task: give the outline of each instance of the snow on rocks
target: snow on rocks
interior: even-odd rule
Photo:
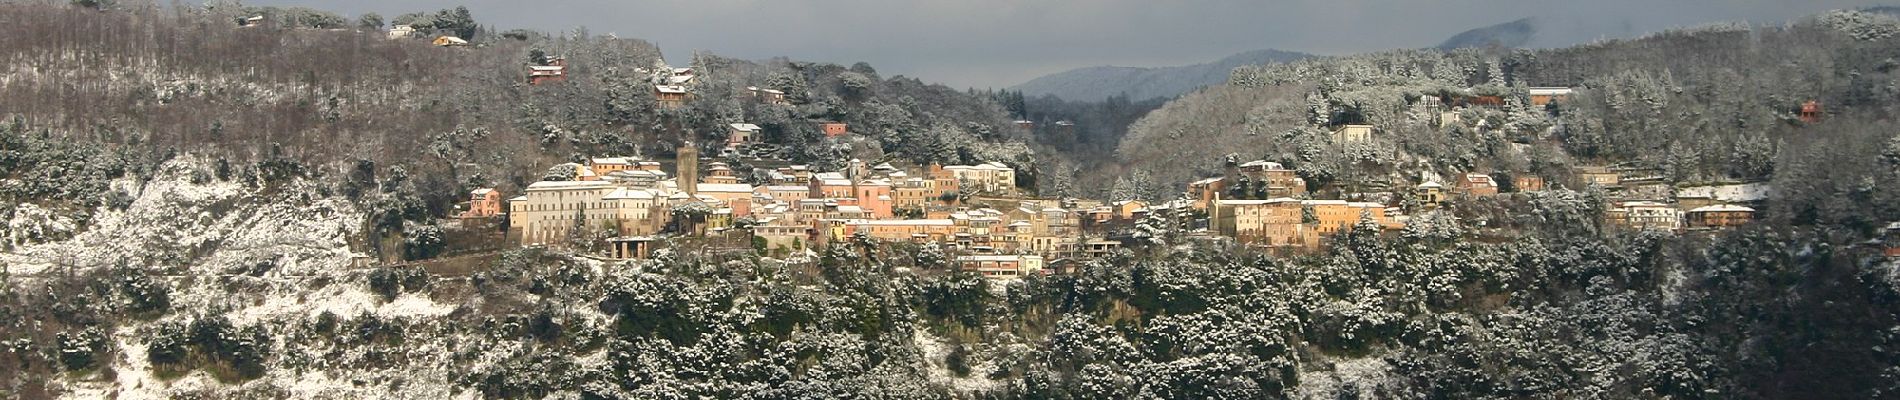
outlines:
[[[302,275],[336,270],[348,265],[352,254],[346,241],[365,216],[342,200],[321,198],[306,199],[284,193],[310,193],[314,183],[305,181],[290,182],[273,197],[239,182],[204,179],[209,163],[197,158],[183,157],[163,164],[151,180],[141,184],[126,178],[113,184],[136,194],[135,200],[124,211],[98,209],[91,227],[67,240],[21,246],[0,255],[0,261],[12,266],[12,274],[27,276],[42,273],[57,266],[96,268],[121,264],[152,267],[186,267],[199,274],[226,274],[268,262],[271,274]]]

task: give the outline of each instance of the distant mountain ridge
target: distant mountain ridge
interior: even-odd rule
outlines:
[[[1453,36],[1436,47],[1447,50],[1460,48],[1487,47],[1494,46],[1512,48],[1523,47],[1532,42],[1539,32],[1539,24],[1537,18],[1531,17],[1495,25],[1468,30]]]
[[[1070,101],[1099,101],[1118,94],[1126,94],[1131,101],[1178,96],[1201,87],[1220,84],[1226,81],[1232,69],[1238,66],[1290,61],[1311,57],[1310,54],[1269,49],[1239,53],[1213,62],[1181,66],[1144,68],[1136,67],[1101,66],[1080,68],[1039,77],[1012,87],[1027,96],[1052,95]]]

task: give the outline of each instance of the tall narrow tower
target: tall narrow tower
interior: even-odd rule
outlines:
[[[696,146],[691,142],[683,142],[682,146],[677,151],[677,182],[679,189],[684,191],[690,196],[696,196],[698,178],[698,152]]]

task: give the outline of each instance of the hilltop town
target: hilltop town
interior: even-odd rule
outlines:
[[[0,4],[0,151],[0,398],[730,398],[1237,399],[1480,398],[1888,398],[1900,392],[1900,142],[1900,16],[1894,9],[1834,10],[1780,24],[1713,24],[1551,49],[1433,48],[1266,60],[1231,68],[1225,81],[1166,98],[1081,100],[937,84],[857,62],[670,53],[632,34],[509,29],[466,8],[348,18],[312,8],[76,1]],[[776,34],[803,35],[811,27],[768,23]]]
[[[722,143],[709,146],[688,142],[676,150],[676,159],[659,160],[628,156],[604,156],[551,166],[544,178],[509,198],[493,188],[474,189],[458,217],[466,224],[500,224],[509,244],[570,249],[609,259],[644,259],[682,239],[692,239],[689,251],[737,252],[785,258],[817,255],[813,250],[852,240],[936,245],[956,255],[954,267],[999,280],[1060,273],[1124,247],[1149,245],[1153,236],[1163,234],[1199,240],[1229,240],[1248,247],[1288,254],[1316,252],[1334,236],[1363,222],[1387,231],[1401,231],[1413,217],[1479,199],[1565,188],[1603,192],[1604,223],[1630,229],[1675,232],[1702,231],[1742,226],[1755,218],[1753,206],[1768,201],[1765,182],[1678,186],[1662,179],[1660,170],[1631,167],[1581,166],[1557,183],[1523,171],[1470,172],[1446,178],[1421,170],[1415,183],[1394,188],[1390,182],[1334,182],[1333,187],[1311,188],[1299,174],[1277,162],[1227,160],[1223,174],[1190,182],[1175,200],[1158,202],[1042,197],[1016,183],[1016,170],[1003,162],[945,166],[849,160],[841,171],[817,172],[812,166],[758,157],[760,126],[733,122]],[[1485,129],[1485,121],[1465,126],[1460,117],[1466,108],[1502,108],[1506,102],[1496,95],[1425,99],[1439,129]],[[681,91],[696,78],[690,68],[661,67],[653,85],[657,94]],[[1576,92],[1571,88],[1531,88],[1515,94],[1533,106],[1555,108]],[[1379,133],[1375,125],[1337,125],[1328,138],[1341,146],[1371,141]],[[820,129],[832,140],[851,136],[847,124],[824,121]],[[783,106],[781,94],[753,89],[751,101]],[[531,83],[544,84],[545,71],[560,71],[558,60],[553,67],[529,66]],[[1818,123],[1818,104],[1807,102],[1802,117]],[[717,155],[702,158],[702,148]]]

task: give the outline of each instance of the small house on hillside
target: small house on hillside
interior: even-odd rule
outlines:
[[[661,108],[668,109],[677,109],[682,107],[687,95],[686,89],[682,86],[666,85],[655,85],[655,96]]]
[[[1740,226],[1746,224],[1754,219],[1756,211],[1752,208],[1735,205],[1713,205],[1692,209],[1687,212],[1687,219],[1690,226],[1698,228],[1724,228]]]
[[[463,218],[481,218],[492,217],[499,214],[501,203],[501,193],[491,188],[481,188],[471,191],[468,208],[463,214]]]
[[[747,89],[755,99],[768,104],[779,105],[788,105],[789,103],[786,99],[785,92],[771,89],[764,89],[756,87],[747,87]]]
[[[237,24],[240,27],[252,27],[261,26],[265,21],[265,17],[260,15],[238,19]]]
[[[1567,101],[1574,90],[1567,87],[1534,87],[1528,89],[1531,104],[1537,106],[1543,106],[1552,103],[1561,103]]]
[[[1375,126],[1370,125],[1351,124],[1347,125],[1343,125],[1333,131],[1331,136],[1334,142],[1339,143],[1352,143],[1370,141]]]
[[[1414,187],[1413,192],[1413,196],[1420,204],[1427,205],[1436,205],[1444,202],[1445,198],[1444,186],[1434,181],[1427,181]]]
[[[468,41],[458,37],[453,36],[443,35],[444,36],[439,36],[432,41],[432,45],[443,47],[460,47],[469,45]]]
[[[1459,191],[1468,196],[1490,196],[1498,194],[1499,190],[1498,186],[1492,177],[1488,175],[1475,173],[1468,173],[1458,180],[1457,184]]]
[[[828,122],[820,124],[822,131],[826,137],[836,137],[843,136],[848,134],[848,125],[841,122]]]
[[[763,130],[755,124],[741,123],[728,124],[730,129],[728,140],[728,147],[735,147],[740,145],[749,144],[757,140],[759,133]]]
[[[1821,121],[1823,111],[1821,105],[1818,101],[1810,100],[1802,105],[1799,110],[1799,119],[1806,123],[1817,123]]]
[[[1611,224],[1638,230],[1674,231],[1680,229],[1682,224],[1683,212],[1664,203],[1648,201],[1627,201],[1617,203],[1605,211],[1605,220]]]
[[[1518,192],[1537,192],[1546,190],[1547,185],[1545,181],[1542,177],[1529,175],[1521,175],[1513,178],[1513,189]]]
[[[556,58],[550,61],[549,65],[533,65],[529,66],[528,83],[531,85],[539,85],[554,82],[556,83],[565,81],[565,68],[566,66],[564,58]]]
[[[1618,187],[1621,183],[1621,176],[1617,173],[1610,170],[1609,168],[1600,166],[1578,166],[1574,171],[1581,183],[1586,186],[1613,187]]]
[[[387,39],[405,39],[414,36],[416,31],[411,25],[394,25],[387,33]]]

